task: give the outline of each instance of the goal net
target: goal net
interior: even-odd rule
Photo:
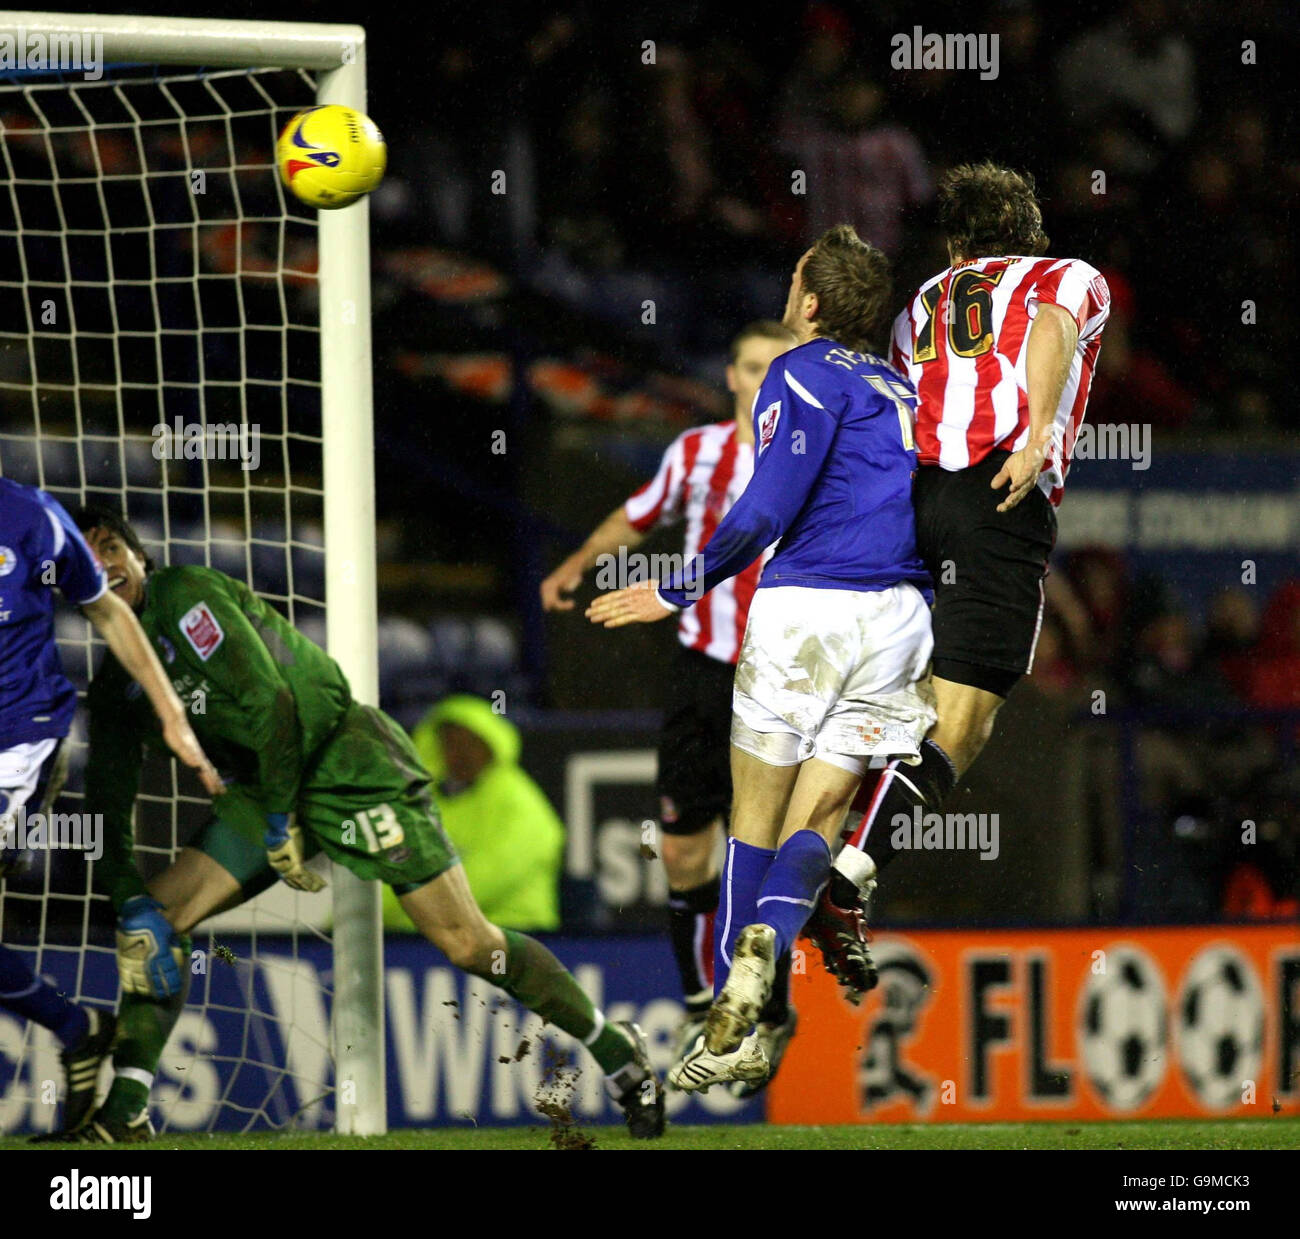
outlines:
[[[70,510],[89,502],[127,514],[158,564],[205,564],[243,581],[342,661],[361,700],[374,699],[366,674],[365,625],[342,622],[334,584],[326,633],[327,578],[340,558],[327,552],[326,536],[364,519],[372,539],[370,459],[332,430],[321,360],[332,344],[323,322],[323,283],[349,265],[364,271],[365,219],[331,231],[283,190],[274,167],[275,137],[291,114],[322,99],[322,74],[299,64],[207,69],[177,67],[204,27],[203,61],[214,57],[212,35],[231,35],[225,23],[180,22],[164,65],[117,64],[92,74],[58,66],[0,77],[0,156],[7,187],[0,191],[0,474],[47,489]],[[195,931],[189,1000],[163,1055],[152,1096],[154,1121],[170,1131],[295,1126],[382,1130],[382,1031],[373,992],[347,963],[347,949],[377,958],[377,895],[334,867],[335,897],[298,895],[282,885]],[[117,995],[112,910],[94,891],[84,851],[44,852],[27,875],[0,888],[0,938],[79,1001],[112,1007]],[[193,776],[160,757],[147,761],[136,811],[136,857],[147,879],[165,867],[205,821],[210,806]],[[56,1045],[48,1033],[0,1014],[0,1132],[50,1129],[57,1117],[50,1082],[59,1079]],[[84,620],[64,607],[57,626],[66,673],[84,690],[104,651]],[[56,811],[81,815],[93,842],[94,808],[81,800],[86,722],[80,714],[70,740],[70,776]],[[373,592],[373,565],[355,545],[344,548],[347,590]],[[368,337],[364,376],[348,375],[363,407],[351,410],[369,435]],[[127,18],[107,58],[138,63]],[[235,36],[217,56],[235,60],[245,43]],[[344,970],[352,983],[338,994],[333,978]],[[272,31],[327,30],[261,24]]]

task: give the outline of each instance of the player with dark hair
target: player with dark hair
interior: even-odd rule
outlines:
[[[794,268],[783,320],[801,343],[771,364],[754,408],[757,458],[753,480],[682,578],[602,595],[587,610],[591,621],[610,627],[662,619],[692,602],[685,578],[700,579],[706,590],[751,562],[756,551],[780,540],[755,593],[735,680],[730,741],[734,796],[715,951],[715,996],[700,1040],[672,1075],[679,1087],[695,1091],[725,1080],[762,1078],[769,1067],[752,1028],[771,991],[777,958],[794,943],[830,874],[831,850],[862,777],[872,760],[914,759],[934,717],[926,682],[931,643],[925,569],[917,555],[910,494],[913,465],[911,386],[873,352],[890,292],[887,259],[844,225],[825,232]]]
[[[672,681],[679,689],[659,737],[657,786],[662,834],[659,847],[669,882],[668,931],[681,981],[686,1015],[678,1034],[674,1061],[678,1062],[697,1040],[713,996],[713,937],[719,898],[718,853],[732,797],[729,751],[733,678],[751,603],[766,557],[764,553],[680,614]],[[637,548],[651,531],[681,522],[684,526],[683,553],[687,560],[705,547],[749,481],[753,471],[753,404],[770,364],[796,342],[793,334],[779,322],[760,319],[745,326],[731,341],[725,382],[733,398],[731,419],[686,430],[667,449],[656,474],[607,517],[585,542],[541,583],[542,603],[547,610],[571,610],[575,604],[566,597],[603,558]],[[795,1029],[798,1017],[789,1003],[789,958],[785,958],[757,1032],[775,1072]],[[737,1096],[748,1096],[759,1087],[742,1081],[733,1087]]]
[[[182,761],[196,770],[210,794],[221,793],[222,785],[198,743],[180,701],[132,611],[108,590],[105,574],[62,504],[44,491],[0,477],[0,739],[0,879],[20,876],[30,867],[31,851],[25,847],[29,812],[48,815],[61,789],[67,766],[65,742],[76,708],[76,690],[64,673],[55,639],[53,590],[57,590],[88,618],[155,710],[166,742]],[[0,945],[0,1007],[51,1030],[64,1046],[61,1056],[66,1085],[63,1121],[66,1128],[80,1127],[92,1108],[99,1067],[112,1042],[117,1025],[111,1014],[75,1004],[33,973],[20,953]]]
[[[138,537],[117,513],[84,508],[76,519],[107,570],[109,588],[134,610],[182,696],[193,703],[194,723],[228,782],[210,821],[167,869],[146,885],[133,860],[131,821],[145,745],[157,730],[134,698],[130,679],[112,656],[104,660],[89,689],[90,749],[86,778],[86,804],[105,818],[105,848],[94,877],[123,917],[130,912],[154,925],[158,948],[143,956],[118,953],[122,992],[111,1093],[75,1137],[95,1144],[142,1140],[152,1135],[147,1098],[159,1057],[186,999],[190,930],[217,911],[240,904],[280,879],[299,891],[317,891],[326,884],[305,862],[320,850],[361,878],[391,884],[415,925],[457,966],[492,983],[587,1047],[605,1074],[607,1090],[624,1112],[633,1136],[654,1138],[663,1131],[663,1099],[638,1028],[608,1022],[554,955],[534,938],[490,924],[481,913],[440,825],[426,774],[406,733],[378,709],[356,702],[338,665],[242,583],[208,567],[178,566],[149,571]]]
[[[887,766],[865,812],[835,862],[835,873],[818,907],[819,943],[830,967],[853,992],[868,985],[851,956],[878,869],[892,859],[888,826],[899,815],[937,811],[988,740],[997,712],[1019,679],[1030,670],[1043,610],[1043,584],[1056,533],[1056,513],[1086,405],[1111,297],[1099,271],[1080,260],[1042,257],[1048,245],[1032,179],[989,162],[953,168],[940,183],[939,212],[952,266],[924,283],[894,323],[890,360],[911,379],[918,393],[916,432],[919,466],[914,488],[918,549],[935,582],[933,682],[939,719],[924,742],[918,767]]]

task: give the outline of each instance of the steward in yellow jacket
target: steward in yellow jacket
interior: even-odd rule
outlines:
[[[480,697],[456,694],[436,704],[411,733],[416,749],[434,781],[435,796],[444,829],[459,853],[468,883],[487,920],[514,930],[548,931],[560,928],[558,891],[564,843],[564,827],[558,815],[536,782],[518,764],[521,744],[517,728]],[[388,930],[415,930],[388,886],[384,889],[384,925]]]

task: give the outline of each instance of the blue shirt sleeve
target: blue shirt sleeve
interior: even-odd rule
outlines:
[[[803,507],[829,453],[838,427],[837,417],[791,370],[784,358],[772,363],[755,402],[755,469],[748,486],[722,520],[706,547],[657,591],[662,601],[678,609],[692,605],[720,582],[744,570],[768,546],[785,534]]]
[[[95,601],[105,593],[107,588],[106,574],[94,556],[80,531],[64,508],[54,497],[42,492],[40,497],[48,518],[50,541],[50,557],[55,569],[54,583],[69,602],[75,605],[83,605]]]

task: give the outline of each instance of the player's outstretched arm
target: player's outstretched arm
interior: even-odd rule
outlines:
[[[1049,452],[1062,446],[1053,444],[1055,414],[1067,381],[1079,333],[1076,321],[1069,311],[1054,303],[1040,303],[1029,333],[1026,361],[1026,379],[1030,428],[1028,444],[1008,458],[991,483],[992,488],[999,489],[1010,482],[1010,491],[997,510],[1002,513],[1018,505],[1036,483]]]
[[[637,589],[622,590],[606,597],[623,613],[614,617],[595,605],[587,613],[592,622],[617,627],[610,619],[619,618],[620,623],[651,622],[698,601],[714,587],[749,566],[764,549],[783,536],[805,504],[835,439],[836,421],[792,374],[785,358],[780,358],[769,367],[754,408],[764,410],[753,477],[723,518],[705,548],[666,582],[648,582],[655,591],[653,602],[640,597]]]
[[[633,623],[650,623],[666,618],[675,612],[660,600],[657,592],[659,585],[658,580],[649,580],[629,587],[604,594],[594,600],[585,613],[587,620],[610,629]]]
[[[128,605],[112,593],[106,593],[95,601],[85,604],[82,609],[123,667],[141,686],[161,721],[164,741],[181,762],[195,770],[208,793],[215,796],[224,790],[220,777],[209,761],[191,727],[183,705],[173,688],[134,613]]]
[[[542,582],[540,590],[543,607],[546,611],[560,611],[573,610],[575,603],[567,596],[579,587],[584,577],[596,564],[602,556],[614,554],[621,548],[633,549],[641,544],[645,535],[634,527],[621,506],[612,512],[592,533],[580,549],[569,556]]]

